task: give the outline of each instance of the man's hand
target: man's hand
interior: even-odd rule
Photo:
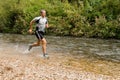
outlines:
[[[33,19],[30,23],[30,29],[28,31],[31,35],[33,33],[32,28],[32,24],[34,23]]]
[[[32,34],[33,30],[32,32],[32,28],[31,30],[30,28],[28,32],[31,34]]]

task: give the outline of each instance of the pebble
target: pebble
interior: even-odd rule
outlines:
[[[27,59],[18,57],[1,57],[0,60],[0,80],[120,80],[119,76],[118,78],[114,78],[110,76],[105,75],[97,74],[90,72],[86,72],[81,70],[79,71],[78,69],[78,71],[71,69],[66,69],[65,67],[57,65],[60,64],[56,62],[56,66],[54,62],[54,65],[50,64],[52,65],[47,64],[48,61],[49,64],[49,59],[46,63],[43,63],[41,59],[39,64],[32,59],[27,58],[29,59]],[[45,62],[44,59],[43,61]]]

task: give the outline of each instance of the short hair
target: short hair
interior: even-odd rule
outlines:
[[[46,12],[45,13],[47,12],[44,10],[40,10],[40,13]]]

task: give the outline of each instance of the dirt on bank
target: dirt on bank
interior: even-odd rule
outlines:
[[[120,80],[120,64],[116,63],[113,64],[112,62],[100,61],[99,60],[94,62],[87,61],[86,59],[82,59],[78,60],[73,59],[70,57],[64,56],[50,55],[50,57],[49,59],[45,59],[39,56],[25,55],[19,55],[11,54],[13,55],[4,54],[0,54],[0,80]],[[109,67],[111,66],[117,66],[115,67]]]

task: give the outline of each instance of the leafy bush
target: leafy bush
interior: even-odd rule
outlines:
[[[120,13],[120,1],[118,0],[110,1],[112,0],[5,0],[3,3],[3,0],[0,0],[0,32],[23,34],[27,34],[27,31],[29,27],[29,23],[35,16],[39,16],[39,12],[41,9],[45,9],[47,11],[47,15],[49,19],[49,22],[50,28],[46,30],[46,33],[49,35],[54,35],[71,36],[75,36],[84,37],[82,36],[89,37],[110,38],[116,38],[120,39]]]

